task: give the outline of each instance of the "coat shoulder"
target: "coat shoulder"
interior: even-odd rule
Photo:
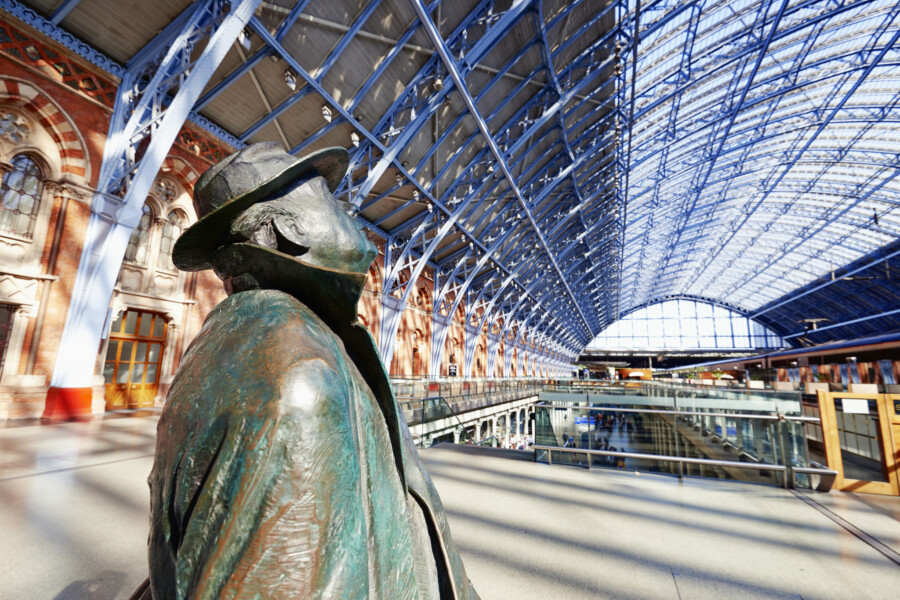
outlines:
[[[267,378],[307,364],[314,365],[319,372],[343,370],[345,364],[343,344],[337,336],[311,309],[289,294],[274,290],[254,290],[233,295],[222,302],[209,314],[201,331],[191,344],[179,370],[197,376],[208,370],[226,371],[220,374],[227,380],[238,374],[251,379]]]
[[[208,325],[216,332],[210,332],[212,337],[219,336],[246,340],[259,347],[273,346],[278,342],[295,341],[299,337],[308,339],[312,342],[335,341],[339,339],[313,310],[289,294],[275,290],[255,290],[233,295],[218,305],[208,316],[204,328]]]

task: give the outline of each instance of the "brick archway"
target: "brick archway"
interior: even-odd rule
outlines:
[[[178,179],[188,193],[193,194],[193,188],[196,181],[200,176],[193,167],[181,158],[170,155],[166,157],[160,171]]]
[[[68,174],[90,180],[90,168],[84,143],[79,133],[70,119],[57,104],[30,83],[12,78],[0,78],[0,101],[23,110],[34,118],[36,122],[46,130],[55,143],[59,158],[59,168],[61,176]]]

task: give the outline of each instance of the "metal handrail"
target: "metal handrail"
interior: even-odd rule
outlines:
[[[836,479],[838,472],[810,460],[812,467],[793,467],[792,469],[794,474],[820,475],[819,483],[816,487],[816,491],[825,492],[830,491]]]
[[[712,466],[719,466],[773,471],[784,473],[788,469],[782,465],[773,465],[765,463],[748,463],[736,461],[727,461],[686,457],[678,457],[667,455],[662,455],[628,452],[569,448],[553,446],[533,445],[533,450],[548,450],[548,464],[552,465],[552,451],[574,453],[587,455],[588,469],[591,469],[590,455],[610,456],[643,460],[654,460],[666,462],[697,464]],[[782,486],[787,490],[788,486],[787,477],[782,476]]]
[[[522,397],[537,396],[544,387],[538,385],[499,385],[491,387],[472,386],[457,393],[445,393],[446,390],[423,390],[409,389],[395,390],[395,398],[402,399],[417,400],[434,397],[432,394],[443,397],[449,402],[457,401],[457,399],[465,399],[481,395],[499,395],[503,394],[516,395]]]
[[[496,434],[492,434],[489,436],[477,441],[473,440],[472,445],[481,446],[493,440],[499,440]]]
[[[460,419],[458,414],[442,395],[419,398],[414,398],[398,401],[398,405],[412,405],[412,410],[415,411],[415,404],[419,404],[421,412],[421,420],[418,424],[420,428],[419,435],[420,440],[424,440],[425,427],[429,421],[424,420],[426,416],[425,403],[433,400],[435,407],[441,407],[441,403],[449,410],[449,414],[443,416],[446,418],[454,418],[464,440],[468,438],[468,434],[464,424]]]
[[[704,416],[724,418],[747,419],[755,419],[775,421],[793,421],[820,424],[821,420],[817,417],[803,416],[790,416],[781,414],[767,415],[730,414],[722,413],[697,412],[673,410],[655,409],[627,409],[612,407],[588,407],[568,406],[563,408],[572,410],[610,412],[661,414],[692,416]],[[534,406],[557,407],[554,403],[540,402]]]
[[[696,384],[664,380],[656,380],[648,381],[645,380],[641,381],[642,386],[657,389],[670,389],[682,391],[687,390],[705,389],[721,390],[731,392],[739,392],[743,394],[755,395],[760,394],[793,394],[800,395],[799,391],[776,390],[769,388],[749,388],[737,386],[725,386],[713,384]]]
[[[469,396],[453,396],[447,397],[440,395],[435,395],[422,397],[400,396],[396,397],[397,402],[402,411],[406,410],[411,411],[414,417],[417,410],[421,411],[421,419],[417,422],[413,420],[408,422],[411,434],[415,435],[415,427],[419,427],[419,438],[423,440],[427,424],[441,418],[451,419],[455,420],[457,428],[461,433],[461,440],[470,439],[466,429],[466,425],[460,416],[474,409],[457,410],[464,401],[477,400],[490,394],[476,394]],[[491,407],[526,398],[516,393],[506,392],[506,393],[491,394],[497,401],[490,404]],[[426,403],[429,409],[440,409],[444,414],[427,419]]]
[[[834,470],[829,468],[811,467],[792,467],[795,472],[803,474],[813,474],[835,476],[839,473]]]

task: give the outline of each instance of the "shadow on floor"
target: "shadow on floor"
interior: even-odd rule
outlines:
[[[89,581],[75,581],[66,586],[53,600],[104,600],[118,597],[126,578],[126,574],[121,572],[107,570],[100,573]]]

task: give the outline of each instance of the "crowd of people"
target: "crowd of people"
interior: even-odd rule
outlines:
[[[533,436],[528,436],[520,434],[510,436],[501,442],[501,447],[509,449],[526,450],[535,443]]]
[[[595,450],[614,452],[625,452],[629,450],[624,444],[629,441],[638,441],[638,437],[643,431],[643,418],[638,414],[616,413],[611,412],[606,414],[597,411],[590,419],[590,425],[594,426],[581,433],[580,440],[564,431],[562,436],[564,448],[588,448]],[[623,469],[627,467],[625,457],[607,456],[598,456],[591,461],[595,464]],[[617,438],[623,447],[612,445],[610,438]]]

